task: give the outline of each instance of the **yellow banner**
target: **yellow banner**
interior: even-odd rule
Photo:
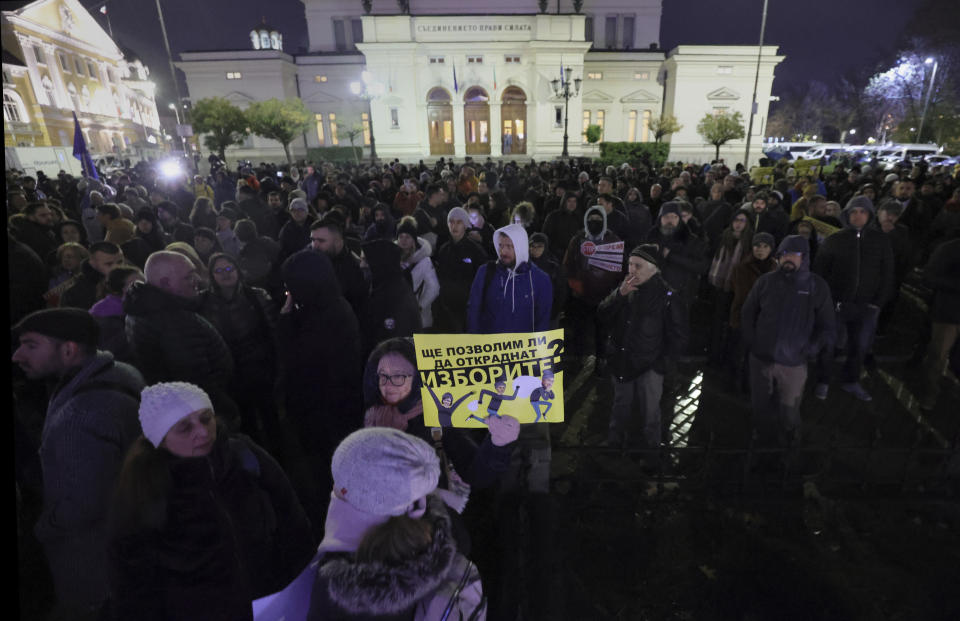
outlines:
[[[814,228],[821,237],[827,237],[841,230],[841,229],[827,223],[821,221],[809,216],[804,216],[802,219],[812,224]]]
[[[753,167],[750,171],[750,177],[755,185],[773,185],[773,167]]]
[[[816,169],[821,165],[818,159],[811,159],[809,160],[798,160],[792,163],[791,165],[795,170],[798,177],[810,175],[816,176],[820,173]]]
[[[559,367],[563,349],[563,329],[543,332],[483,335],[471,334],[414,334],[418,371],[422,384],[421,392],[425,425],[484,428],[488,416],[512,416],[522,423],[563,422],[563,374]]]

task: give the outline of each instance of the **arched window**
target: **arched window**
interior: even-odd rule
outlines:
[[[434,102],[432,103],[443,102],[447,102],[451,101],[451,97],[448,91],[441,87],[435,87],[429,91],[427,98],[428,102]]]
[[[466,91],[464,98],[465,102],[475,102],[480,103],[489,101],[489,97],[484,89],[480,87],[472,87]]]
[[[256,51],[260,49],[260,42],[259,33],[256,31],[251,31],[250,35],[253,47]]]
[[[3,104],[4,120],[11,122],[26,122],[29,120],[26,115],[22,102],[18,94],[13,91],[5,91],[3,93]]]
[[[270,49],[270,37],[268,31],[261,31],[260,35],[261,41],[261,49]]]
[[[502,101],[504,104],[519,103],[526,103],[526,96],[523,90],[516,86],[509,86],[504,91],[502,97]]]
[[[270,37],[271,39],[271,45],[272,49],[279,50],[281,49],[279,38],[279,33],[273,32]]]

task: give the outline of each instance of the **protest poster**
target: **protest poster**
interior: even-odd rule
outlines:
[[[420,378],[424,421],[427,426],[485,427],[487,417],[509,415],[524,423],[563,422],[563,375],[560,362],[563,351],[563,329],[542,332],[494,334],[414,334],[418,373]]]
[[[821,166],[820,160],[816,159],[800,159],[792,163],[792,165],[798,178],[802,178],[808,176],[813,176],[815,177],[820,174],[818,168],[822,167]]]
[[[612,272],[621,272],[623,268],[624,241],[617,242],[598,245],[589,240],[584,240],[581,244],[581,254],[587,258],[588,266]]]

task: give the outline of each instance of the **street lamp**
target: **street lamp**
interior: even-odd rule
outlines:
[[[181,120],[177,104],[172,103],[168,103],[168,108],[174,111],[177,123],[177,133],[181,139],[182,145],[184,150],[184,154],[187,154],[187,147],[186,138],[182,134],[181,125]]]
[[[374,133],[372,122],[372,100],[382,95],[384,91],[383,83],[376,82],[371,72],[364,70],[361,74],[361,81],[357,81],[351,82],[350,87],[351,92],[356,96],[367,101],[368,109],[368,118],[370,137],[370,147],[371,161],[375,162],[377,158]]]
[[[932,92],[939,61],[929,56],[925,61],[925,64],[933,64],[933,68],[929,87],[926,96],[916,140],[919,144],[930,99]]]
[[[564,129],[562,158],[568,158],[568,120],[569,100],[579,95],[582,82],[581,78],[574,79],[572,88],[569,76],[573,74],[571,68],[567,67],[564,72],[563,67],[561,70],[561,77],[555,79],[550,82],[555,96],[563,98],[565,102],[564,113]]]

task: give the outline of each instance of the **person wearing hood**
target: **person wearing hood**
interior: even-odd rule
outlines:
[[[829,283],[833,299],[837,304],[838,328],[845,331],[847,356],[841,375],[842,389],[862,401],[871,401],[871,396],[859,383],[863,361],[872,344],[880,310],[892,295],[895,272],[894,257],[889,240],[880,229],[870,226],[875,217],[873,202],[863,196],[855,196],[840,214],[845,228],[826,239],[820,249],[813,269]],[[825,399],[834,369],[833,351],[825,351],[821,361],[815,395],[820,399]]]
[[[214,326],[200,314],[198,285],[200,280],[194,263],[183,254],[170,251],[161,251],[152,254],[146,263],[144,271],[146,282],[134,283],[124,297],[125,328],[136,365],[148,383],[168,381],[188,381],[202,387],[217,405],[221,415],[233,420],[238,413],[237,407],[227,393],[233,374],[234,363],[229,348]]]
[[[487,255],[481,246],[467,236],[466,232],[470,226],[469,216],[465,210],[459,207],[453,207],[446,216],[450,240],[437,251],[436,271],[440,288],[436,305],[437,311],[435,319],[438,331],[442,333],[463,333],[466,326],[466,312],[471,286],[478,269],[487,261]]]
[[[498,257],[498,261],[485,263],[477,272],[471,288],[467,309],[467,332],[475,334],[488,334],[544,331],[549,329],[553,293],[549,276],[529,261],[529,244],[526,232],[521,225],[512,224],[497,230],[494,234],[494,247]]]
[[[608,215],[603,206],[596,205],[589,208],[584,215],[582,230],[569,241],[563,261],[571,294],[565,310],[565,318],[569,323],[573,338],[569,339],[568,346],[572,351],[582,354],[594,353],[600,347],[600,333],[596,318],[596,308],[621,279],[623,260],[623,251],[610,255],[603,255],[598,252],[598,246],[620,242],[621,238],[607,227]]]
[[[800,405],[807,376],[807,361],[815,357],[821,349],[829,351],[833,347],[835,316],[830,288],[824,279],[809,270],[809,244],[801,236],[788,236],[777,249],[779,269],[761,276],[749,293],[741,311],[741,326],[744,343],[749,353],[751,398],[755,428],[763,445],[790,446],[800,440]]]
[[[268,293],[261,288],[246,285],[237,260],[224,253],[216,253],[209,258],[208,263],[211,280],[210,286],[200,297],[201,314],[216,328],[228,347],[235,363],[230,389],[240,409],[243,432],[273,450],[277,449],[281,442],[277,410],[273,396],[277,373],[276,333],[277,309]],[[260,432],[260,422],[265,432]]]
[[[549,213],[545,219],[542,231],[551,242],[550,249],[551,253],[562,261],[571,239],[583,229],[583,220],[581,216],[579,197],[574,193],[568,192],[562,196],[558,209]]]
[[[657,222],[647,235],[646,243],[658,245],[659,249],[660,267],[663,277],[671,287],[675,289],[680,299],[688,308],[698,289],[698,279],[710,268],[710,260],[705,243],[689,231],[681,216],[681,206],[679,202],[671,201],[663,204],[660,209]]]
[[[661,276],[658,263],[657,247],[649,245],[641,245],[634,249],[628,259],[628,274],[598,306],[598,319],[610,335],[603,352],[612,375],[614,399],[607,440],[608,446],[619,447],[626,443],[634,400],[639,402],[643,416],[643,443],[636,443],[647,448],[659,447],[662,436],[660,403],[665,370],[672,366],[682,351],[688,338],[686,319],[682,307],[676,303],[674,292]]]
[[[394,240],[396,233],[396,224],[388,206],[384,203],[378,203],[373,209],[373,214],[374,222],[369,226],[364,235],[363,240],[365,242],[376,240]]]
[[[324,468],[338,442],[360,426],[362,407],[361,377],[362,369],[360,326],[348,302],[344,299],[331,262],[324,252],[302,251],[288,258],[282,266],[282,275],[288,294],[277,323],[286,412],[296,427],[301,443],[315,474],[321,477],[328,476]],[[312,520],[318,520],[323,512],[322,497],[318,498],[312,490],[303,490],[304,501]],[[329,489],[329,478],[317,482],[317,490],[323,494]],[[313,524],[317,528],[322,521]]]
[[[360,318],[360,324],[363,341],[363,354],[367,355],[379,343],[387,339],[400,336],[411,336],[422,328],[422,320],[419,306],[411,285],[404,276],[401,264],[401,250],[394,242],[386,240],[375,240],[364,243],[362,247],[365,261],[371,272],[372,288]]]
[[[411,216],[405,216],[398,227],[396,244],[401,250],[401,267],[411,284],[420,309],[422,329],[430,329],[433,325],[432,303],[438,298],[440,287],[431,257],[432,250],[429,242],[425,239],[417,236],[417,221]]]

